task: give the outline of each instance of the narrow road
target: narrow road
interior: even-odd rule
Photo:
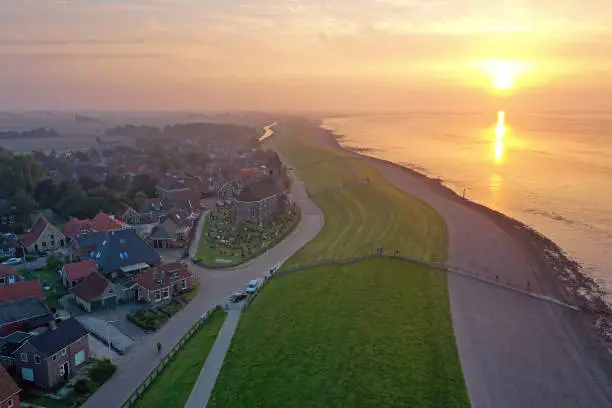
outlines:
[[[294,231],[283,241],[263,255],[244,265],[232,269],[208,270],[193,264],[189,268],[198,273],[200,284],[198,296],[159,330],[134,346],[133,350],[124,357],[117,371],[82,407],[84,408],[119,407],[142,382],[159,361],[156,346],[157,341],[163,345],[163,350],[169,351],[203,313],[224,302],[224,298],[235,290],[247,284],[249,280],[258,278],[264,275],[267,265],[279,265],[313,239],[321,229],[324,223],[323,213],[308,196],[303,183],[296,180],[293,184],[289,196],[300,206],[302,213],[301,221]],[[201,233],[201,226],[197,231]]]
[[[204,408],[207,404],[210,395],[213,389],[220,370],[229,347],[240,317],[242,304],[238,305],[231,305],[228,314],[219,334],[203,366],[199,376],[185,407],[188,408]]]

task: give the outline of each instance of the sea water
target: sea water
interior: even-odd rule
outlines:
[[[362,149],[365,154],[395,162],[433,177],[439,177],[446,185],[457,193],[521,221],[552,239],[573,259],[580,262],[586,272],[597,280],[608,292],[612,292],[612,113],[514,113],[510,111],[491,111],[478,113],[416,113],[397,115],[372,115],[337,117],[325,119],[323,126],[335,131],[344,147]]]

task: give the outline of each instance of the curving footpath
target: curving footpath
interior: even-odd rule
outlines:
[[[490,284],[452,273],[447,276],[453,325],[468,394],[473,408],[562,407],[607,408],[612,406],[606,378],[582,333],[573,329],[577,312],[515,292],[504,290]],[[530,291],[544,295],[549,294],[549,287],[543,282],[528,252],[524,250],[501,228],[482,214],[433,188],[431,182],[397,165],[372,158],[367,158],[370,164],[401,189],[426,201],[440,213],[447,223],[449,234],[449,256],[446,267],[476,272],[493,280],[497,277],[512,286],[524,288],[529,281]],[[313,139],[326,147],[341,149],[336,140],[326,133],[312,130]]]
[[[302,215],[300,223],[286,239],[264,254],[247,263],[232,269],[208,270],[193,264],[189,268],[198,273],[200,284],[198,295],[180,312],[158,331],[148,337],[123,358],[117,372],[82,406],[83,408],[120,407],[124,402],[143,381],[159,360],[156,343],[161,342],[165,350],[169,350],[205,311],[209,310],[216,305],[224,303],[224,298],[239,287],[244,287],[249,280],[261,277],[271,265],[279,265],[313,239],[321,229],[324,223],[323,213],[308,196],[302,182],[294,181],[289,197],[301,207]],[[196,248],[199,237],[193,242]],[[197,234],[201,233],[200,227]]]

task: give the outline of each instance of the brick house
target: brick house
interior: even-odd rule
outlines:
[[[190,234],[193,225],[190,221],[175,214],[170,214],[164,222],[154,226],[151,235],[147,238],[147,242],[154,248],[162,248],[183,247]]]
[[[0,408],[20,408],[20,402],[19,393],[21,389],[14,381],[13,379],[2,365],[0,365]]]
[[[138,286],[138,300],[143,300],[149,303],[154,304],[169,302],[174,297],[181,293],[192,289],[195,277],[193,273],[180,263],[171,263],[147,270],[141,273],[136,279]]]
[[[67,289],[71,289],[87,277],[91,272],[97,272],[98,268],[96,262],[93,260],[87,260],[68,264],[64,265],[59,272],[62,279],[63,284]]]
[[[62,233],[66,235],[70,241],[77,237],[88,234],[106,231],[112,231],[130,228],[130,226],[122,221],[112,216],[102,212],[100,212],[92,219],[88,219],[80,220],[76,218],[73,218],[62,227]]]
[[[35,252],[53,250],[66,246],[67,241],[67,237],[44,217],[40,216],[36,221],[30,231],[20,236],[20,238],[24,246],[28,252]]]
[[[0,286],[10,285],[23,280],[23,279],[18,273],[16,269],[8,265],[0,265]]]
[[[5,301],[0,303],[0,336],[6,336],[17,331],[29,331],[45,325],[52,320],[53,316],[51,312],[45,304],[39,299],[35,297],[28,298],[10,301]]]
[[[271,179],[266,179],[248,187],[236,197],[235,201],[236,215],[236,222],[240,223],[248,221],[259,222],[276,215],[285,213],[289,210],[290,204],[289,200],[284,193],[282,188]]]
[[[114,285],[107,279],[98,272],[93,272],[88,275],[78,284],[72,290],[72,294],[75,301],[84,311],[91,312],[102,309],[116,306],[118,293]]]
[[[84,364],[90,357],[89,335],[85,328],[74,318],[69,318],[57,324],[51,322],[48,330],[30,339],[14,352],[15,365],[21,379],[26,382],[32,383],[43,389],[51,389],[62,383],[67,381],[76,369]]]

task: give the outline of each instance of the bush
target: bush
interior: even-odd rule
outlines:
[[[86,378],[84,378],[79,380],[74,384],[74,391],[78,394],[87,394],[92,390],[93,386],[92,381]]]
[[[126,316],[128,320],[144,330],[151,331],[157,330],[167,319],[166,315],[158,314],[151,310],[147,309],[143,309],[134,313]]]
[[[92,381],[98,384],[102,384],[106,382],[115,372],[117,368],[109,359],[105,358],[106,359],[97,360],[95,365],[89,370],[89,375]]]

